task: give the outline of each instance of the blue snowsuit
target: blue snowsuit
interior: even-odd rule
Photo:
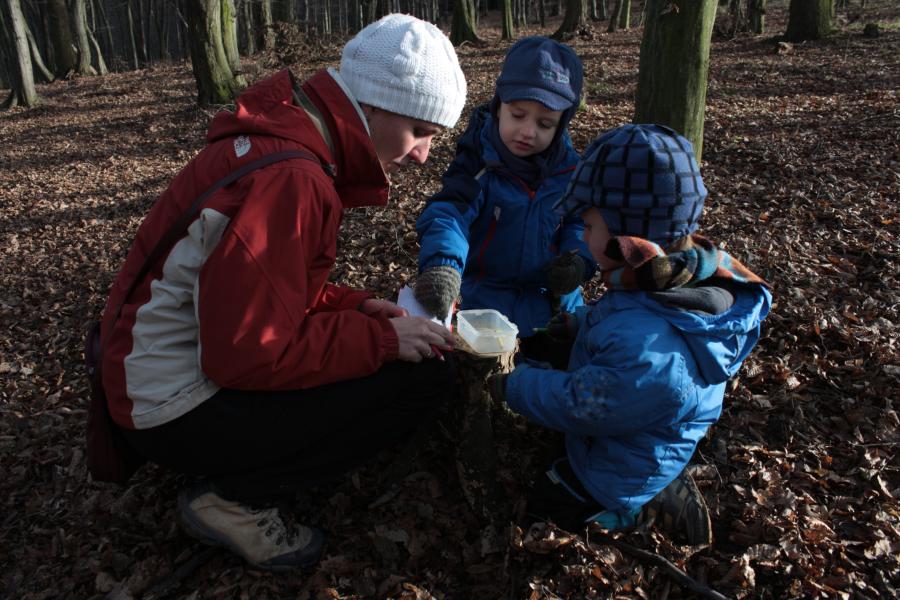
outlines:
[[[761,322],[769,312],[772,295],[760,284],[737,285],[733,304],[718,315],[674,308],[644,291],[609,291],[594,304],[576,310],[579,328],[567,372],[520,365],[507,377],[506,402],[515,411],[541,425],[565,433],[567,454],[573,470],[591,496],[607,509],[622,515],[625,521],[677,477],[689,461],[699,440],[720,416],[727,378],[733,375],[759,339]]]
[[[488,104],[474,110],[467,130],[458,141],[456,158],[443,176],[443,189],[431,199],[416,223],[420,244],[419,273],[431,267],[450,265],[462,273],[462,309],[491,308],[500,311],[518,326],[520,338],[532,336],[535,327],[545,327],[555,308],[570,312],[583,304],[580,287],[556,300],[547,288],[547,279],[542,267],[555,256],[574,250],[590,265],[586,278],[593,274],[595,263],[582,239],[583,221],[576,216],[563,221],[551,208],[564,191],[578,158],[567,133],[563,130],[556,141],[562,148],[553,164],[547,164],[547,176],[535,190],[503,164],[489,134],[496,123]]]

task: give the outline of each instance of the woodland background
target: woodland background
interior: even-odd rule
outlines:
[[[690,595],[658,568],[593,539],[546,529],[527,537],[510,526],[510,544],[491,548],[462,494],[454,460],[458,433],[445,422],[396,477],[398,452],[385,452],[348,479],[304,494],[293,507],[301,519],[330,531],[325,559],[312,571],[277,575],[253,571],[228,553],[204,551],[175,526],[173,508],[181,479],[148,464],[124,487],[92,482],[85,472],[82,443],[88,394],[80,359],[86,323],[97,317],[138,224],[166,183],[201,147],[214,107],[199,107],[197,83],[171,23],[181,21],[178,3],[133,2],[95,2],[95,37],[106,38],[100,7],[107,9],[114,42],[125,37],[118,15],[130,5],[169,24],[168,55],[151,41],[136,63],[120,49],[107,62],[118,71],[99,76],[65,73],[66,78],[36,85],[38,106],[0,112],[0,598],[42,598],[682,598]],[[818,41],[787,44],[788,2],[769,1],[762,35],[735,25],[733,6],[720,5],[712,38],[702,169],[710,192],[702,230],[772,283],[776,300],[762,340],[727,397],[722,418],[700,445],[692,468],[713,513],[715,540],[710,548],[677,547],[654,530],[628,537],[627,542],[666,557],[699,581],[735,598],[896,598],[900,563],[897,390],[900,386],[898,254],[900,133],[900,7],[890,0],[839,5],[831,34]],[[414,222],[450,160],[466,120],[437,138],[428,164],[397,175],[388,208],[347,211],[334,280],[391,295],[414,276],[417,250]],[[601,131],[633,119],[638,74],[641,3],[634,2],[631,27],[609,33],[608,21],[585,20],[568,39],[586,64],[585,104],[570,126],[578,150]],[[301,78],[339,61],[343,30],[332,22],[332,31],[282,28],[272,49],[241,57],[241,74],[249,83],[287,65]],[[500,481],[510,501],[510,522],[527,489],[527,478],[549,437],[515,417],[496,415]],[[470,88],[467,110],[489,99],[506,49],[500,12],[493,8],[476,23],[479,40],[457,48]],[[547,2],[544,27],[532,11],[513,35],[554,33],[564,21]],[[436,19],[449,32],[451,6],[437,1]]]

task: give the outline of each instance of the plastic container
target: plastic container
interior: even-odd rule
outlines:
[[[514,350],[518,328],[501,313],[492,309],[461,310],[456,314],[458,335],[478,354],[497,354]]]

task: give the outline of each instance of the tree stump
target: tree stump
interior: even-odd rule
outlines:
[[[459,423],[460,439],[457,454],[457,468],[462,489],[470,507],[484,525],[484,533],[482,539],[482,555],[501,550],[503,544],[501,533],[505,528],[506,515],[510,512],[506,495],[500,485],[497,474],[497,456],[494,444],[494,430],[492,401],[486,386],[486,380],[491,374],[510,372],[513,367],[513,351],[495,355],[476,354],[457,335],[457,346],[454,353],[457,363],[459,382]]]

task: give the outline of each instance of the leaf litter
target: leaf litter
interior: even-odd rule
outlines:
[[[900,138],[897,8],[876,0],[864,15],[885,25],[879,39],[862,37],[862,22],[846,24],[828,41],[798,44],[781,53],[772,36],[713,39],[703,169],[710,195],[702,228],[774,285],[775,303],[761,341],[727,395],[722,418],[700,445],[692,469],[713,514],[715,540],[711,548],[678,547],[654,529],[619,538],[666,558],[698,581],[734,598],[895,598],[900,564],[897,391],[900,387],[898,254]],[[0,499],[0,594],[12,598],[138,598],[201,551],[173,522],[174,497],[183,480],[149,464],[124,489],[88,481],[84,464],[83,435],[88,393],[80,362],[85,323],[97,317],[138,223],[169,180],[199,149],[212,111],[196,108],[190,67],[177,64],[40,86],[41,107],[0,114],[0,257]],[[399,454],[385,451],[348,479],[304,493],[292,507],[300,520],[327,528],[331,540],[323,560],[311,572],[276,575],[254,571],[224,552],[216,553],[164,594],[180,598],[567,598],[678,598],[690,596],[658,569],[609,546],[547,526],[523,531],[513,523],[549,435],[508,414],[495,420],[499,476],[510,503],[509,544],[493,552],[462,494],[453,460],[458,431],[439,426],[402,477],[387,481]],[[454,141],[466,121],[436,137],[429,162],[396,177],[389,207],[347,211],[333,281],[391,295],[415,277],[417,248],[414,223],[453,155]],[[586,64],[586,107],[574,119],[570,132],[579,150],[597,133],[631,119],[641,30],[606,34],[603,23],[590,26],[571,41]],[[485,47],[463,47],[459,53],[470,87],[468,108],[488,100],[507,44],[496,29],[482,25]],[[319,60],[291,65],[301,78],[338,60],[340,45],[317,44]],[[252,81],[274,70],[276,62],[262,57],[245,65]],[[784,30],[785,5],[773,2],[766,19],[771,31]]]

